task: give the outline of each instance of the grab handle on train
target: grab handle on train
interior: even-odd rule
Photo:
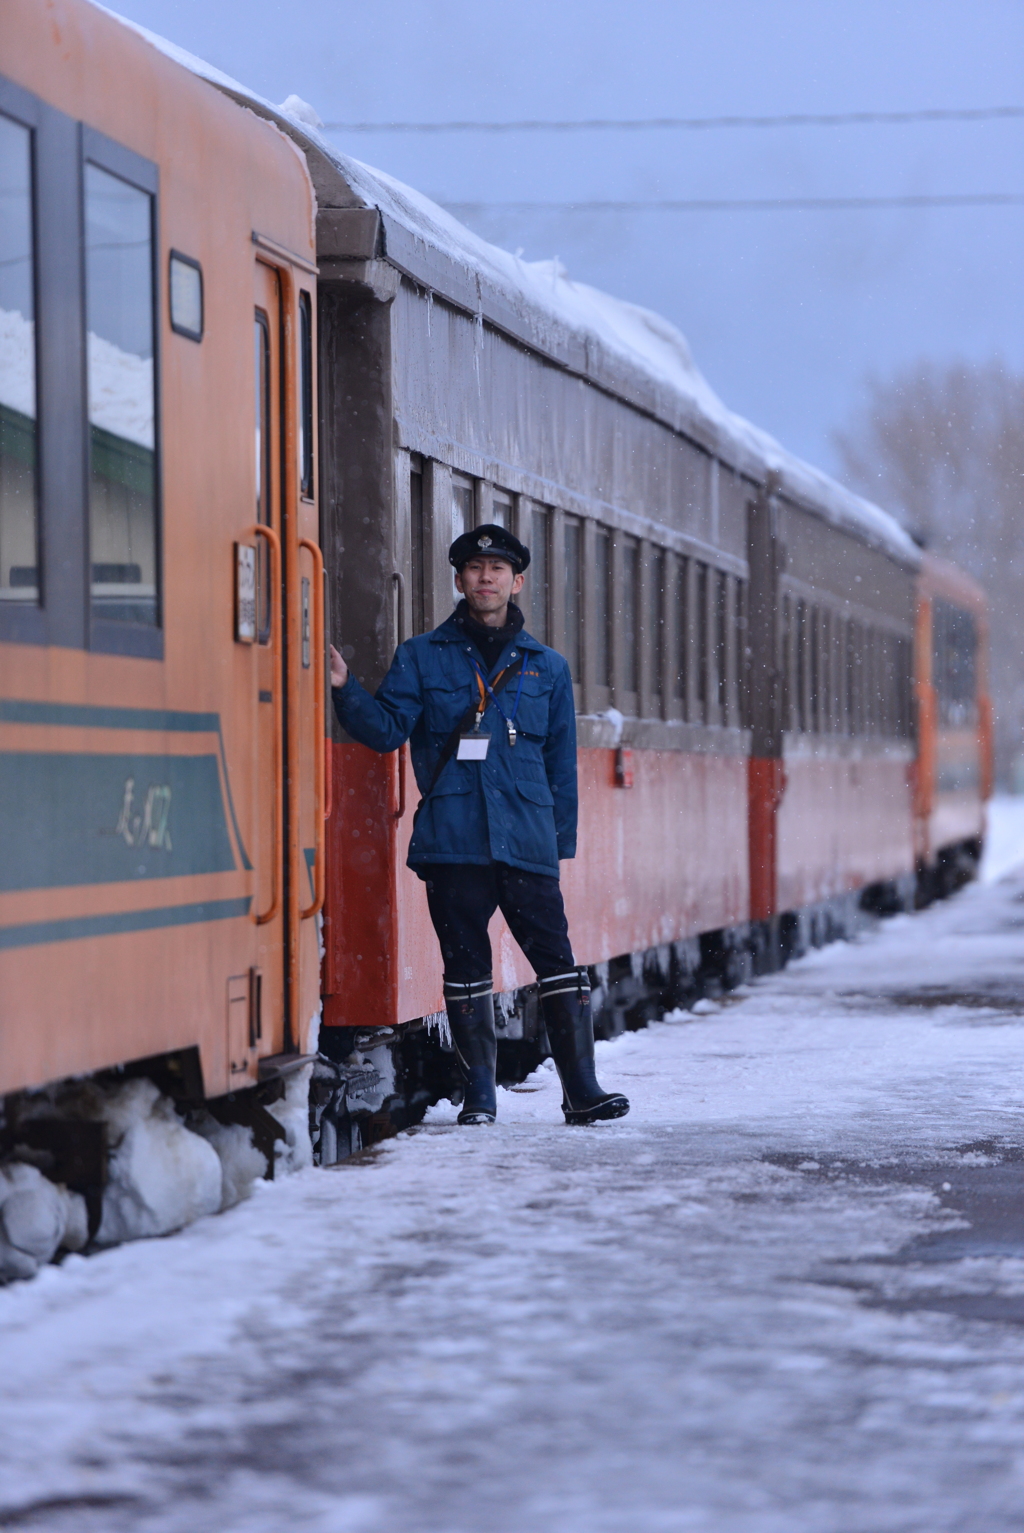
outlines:
[[[322,553],[317,543],[308,538],[300,538],[297,545],[308,552],[313,560],[314,572],[312,584],[314,633],[311,647],[316,659],[316,671],[314,677],[314,737],[315,741],[314,756],[315,769],[314,778],[314,899],[308,907],[300,909],[300,919],[305,920],[318,914],[323,907],[325,892],[325,830],[326,750],[325,746],[326,724],[326,711],[324,565]]]
[[[403,743],[398,749],[397,760],[398,805],[396,809],[392,811],[393,818],[399,820],[404,817],[406,809],[406,760],[407,744]]]
[[[256,524],[253,529],[254,536],[265,538],[268,545],[270,570],[268,585],[271,596],[269,607],[275,674],[273,761],[273,778],[274,829],[271,860],[271,903],[265,912],[253,912],[256,925],[267,924],[278,915],[281,901],[279,867],[281,856],[280,842],[283,824],[283,792],[281,710],[283,703],[282,651],[280,625],[275,595],[280,589],[281,549],[277,533],[268,525]]]

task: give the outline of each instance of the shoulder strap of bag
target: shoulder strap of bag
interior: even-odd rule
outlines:
[[[472,725],[478,711],[478,706],[474,703],[466,711],[445,742],[440,753],[430,782],[417,807],[417,813],[436,786],[443,770],[457,749],[461,737]],[[490,685],[492,693],[496,694],[518,675],[525,663],[526,655],[521,653],[518,658],[501,672]]]

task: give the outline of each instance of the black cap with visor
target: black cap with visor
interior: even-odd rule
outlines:
[[[448,556],[450,564],[458,571],[473,557],[494,557],[506,560],[518,574],[524,572],[530,563],[530,550],[506,529],[496,524],[485,524],[460,535],[451,545]]]

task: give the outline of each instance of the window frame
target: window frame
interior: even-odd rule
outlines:
[[[529,618],[526,626],[533,636],[546,646],[551,644],[551,590],[552,508],[535,502],[530,508],[530,533],[531,565],[527,570],[527,590],[529,606]],[[538,546],[541,550],[539,570],[536,555]],[[531,582],[530,569],[535,573]],[[543,634],[537,631],[542,627]]]
[[[313,310],[311,293],[301,287],[298,296],[299,326],[298,344],[299,354],[298,382],[299,428],[299,479],[300,499],[312,503],[315,497],[315,455],[314,446],[315,406],[313,372]]]
[[[559,533],[562,558],[562,577],[558,587],[560,595],[562,653],[569,667],[574,688],[579,689],[583,685],[585,654],[585,574],[584,524],[580,518],[564,515],[559,518]],[[569,550],[571,541],[575,543],[575,572],[573,600],[569,599],[572,578],[570,569]]]
[[[159,214],[159,166],[83,123],[80,127],[79,181],[80,187],[79,257],[83,292],[82,325],[83,365],[88,321],[84,298],[86,279],[85,226],[85,169],[90,164],[151,197],[151,248],[150,275],[153,311],[154,523],[154,570],[156,598],[156,623],[151,626],[94,617],[91,611],[91,552],[89,536],[90,433],[88,429],[88,390],[83,366],[84,478],[85,512],[85,595],[89,649],[94,652],[163,660],[164,646],[162,435],[161,424],[161,304]]]
[[[42,102],[0,75],[0,114],[27,131],[29,139],[30,213],[32,237],[32,280],[35,400],[35,448],[34,521],[36,550],[37,598],[31,603],[0,601],[0,642],[48,643],[48,562],[46,558],[46,531],[44,522],[43,401],[41,326],[42,318],[40,265],[42,254],[40,205],[45,177],[41,175],[40,126]]]
[[[628,534],[620,534],[615,538],[619,565],[618,590],[618,615],[620,682],[616,689],[616,706],[628,717],[640,717],[642,673],[639,645],[642,640],[642,601],[643,591],[641,538]]]

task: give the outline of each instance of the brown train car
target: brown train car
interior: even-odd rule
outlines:
[[[237,107],[115,19],[81,0],[1,0],[0,150],[5,194],[0,273],[0,888],[0,1094],[159,1056],[187,1094],[214,1097],[251,1085],[299,1055],[319,1008],[318,912],[323,886],[321,567],[314,482],[315,249],[313,193],[303,161],[279,130]]]
[[[918,583],[915,656],[915,688],[918,717],[918,749],[914,778],[914,836],[916,859],[927,894],[945,894],[973,875],[980,859],[985,833],[985,804],[993,789],[992,705],[988,690],[988,621],[985,594],[975,581],[945,560],[926,552]]]

